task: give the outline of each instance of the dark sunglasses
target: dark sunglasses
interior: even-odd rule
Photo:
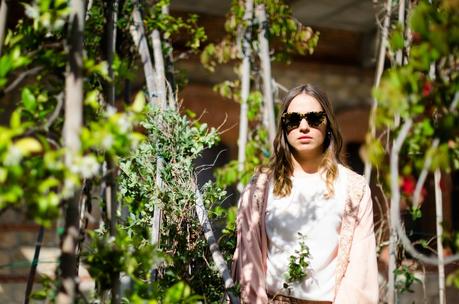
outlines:
[[[301,123],[302,119],[306,119],[309,126],[315,128],[319,126],[325,121],[326,115],[324,111],[318,112],[311,112],[305,113],[291,112],[283,113],[281,118],[282,124],[286,131],[289,132],[294,129],[299,127],[300,123]]]

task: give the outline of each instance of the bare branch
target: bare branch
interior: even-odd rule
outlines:
[[[62,92],[56,96],[57,104],[55,109],[48,119],[47,120],[46,124],[44,125],[44,129],[47,130],[50,128],[50,127],[59,116],[60,112],[61,112],[64,101],[64,93]]]
[[[29,76],[34,75],[41,71],[43,68],[42,66],[38,66],[26,71],[25,71],[18,76],[4,91],[5,94],[10,92],[14,90],[25,78]]]

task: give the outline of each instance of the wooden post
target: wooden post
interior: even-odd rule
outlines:
[[[261,27],[258,34],[259,46],[260,44],[259,55],[261,63],[262,76],[263,80],[263,90],[264,110],[263,121],[265,126],[268,131],[270,144],[270,149],[272,146],[274,141],[276,129],[275,124],[275,120],[273,96],[272,86],[271,65],[269,52],[268,29],[268,22],[264,4],[260,4],[256,6],[255,14]]]
[[[67,166],[71,165],[75,156],[79,153],[81,144],[79,137],[82,124],[83,82],[83,42],[85,7],[85,0],[72,0],[70,4],[69,26],[68,49],[68,53],[69,61],[67,67],[65,83],[65,116],[63,134],[65,148],[66,146],[65,162]],[[75,193],[71,198],[66,201],[64,205],[65,211],[65,226],[64,233],[61,239],[60,278],[60,286],[57,298],[57,303],[62,304],[69,304],[74,303],[77,284],[77,260],[76,251],[79,235],[79,196]]]
[[[247,140],[248,124],[247,112],[248,110],[247,101],[250,90],[250,64],[251,48],[250,44],[251,36],[250,30],[253,14],[253,0],[246,0],[245,5],[244,22],[248,24],[242,25],[240,30],[241,50],[242,55],[241,76],[241,95],[240,118],[239,127],[238,150],[238,168],[239,172],[242,172],[244,168],[245,158],[245,152]],[[238,190],[242,193],[242,184],[238,183]]]

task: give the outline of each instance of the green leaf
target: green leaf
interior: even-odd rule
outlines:
[[[28,138],[24,138],[20,139],[14,143],[14,146],[18,148],[22,153],[24,155],[28,155],[32,153],[37,153],[42,151],[42,146],[40,142],[34,138],[30,137],[26,137]]]
[[[1,167],[0,168],[0,183],[4,183],[6,180],[8,175],[8,171],[5,169]]]
[[[448,276],[446,282],[447,286],[452,286],[453,284],[455,288],[459,289],[459,270],[457,270],[455,271],[449,275]]]
[[[36,109],[37,103],[35,96],[32,93],[29,88],[24,88],[21,95],[23,104],[24,104],[24,107],[31,112],[32,112]]]
[[[145,107],[146,101],[144,93],[141,91],[139,91],[136,96],[132,105],[132,110],[137,113],[143,111],[144,107]]]
[[[391,32],[389,40],[390,46],[392,51],[396,51],[404,48],[404,44],[403,29],[401,25],[399,23],[396,28]]]
[[[410,213],[412,217],[413,222],[414,221],[422,217],[422,213],[420,208],[419,207],[417,208],[414,207],[410,209]]]
[[[17,108],[12,114],[10,120],[10,127],[13,129],[22,129],[21,126],[21,109]]]

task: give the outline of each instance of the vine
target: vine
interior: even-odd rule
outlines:
[[[457,145],[459,134],[454,126],[459,123],[458,109],[459,83],[457,64],[459,53],[459,41],[456,36],[447,34],[452,29],[458,28],[459,22],[456,12],[458,6],[449,1],[411,1],[407,29],[402,23],[394,26],[389,37],[391,66],[384,74],[379,87],[374,89],[373,95],[378,102],[375,123],[380,132],[378,136],[369,140],[368,144],[370,161],[379,169],[378,182],[384,192],[392,195],[391,205],[399,206],[400,187],[402,191],[402,202],[406,205],[414,221],[422,216],[421,208],[427,192],[423,186],[428,173],[434,171],[448,173],[459,168],[459,150]],[[436,263],[444,257],[433,258],[428,257],[418,252],[408,239],[397,220],[395,226],[407,255],[417,258],[421,262]],[[416,281],[407,267],[401,265],[394,270],[394,274],[405,278],[403,285],[395,286],[401,291],[409,290],[412,283]],[[428,242],[420,240],[418,249],[422,251]],[[397,210],[390,214],[395,220],[400,217]],[[397,265],[401,264],[402,253],[397,256]],[[404,54],[397,62],[396,54]],[[437,242],[442,242],[442,236],[438,235]],[[393,179],[399,169],[401,174]],[[458,250],[450,243],[453,251]],[[447,282],[455,281],[452,277]],[[391,145],[391,138],[395,139]],[[389,168],[389,159],[392,164]]]

